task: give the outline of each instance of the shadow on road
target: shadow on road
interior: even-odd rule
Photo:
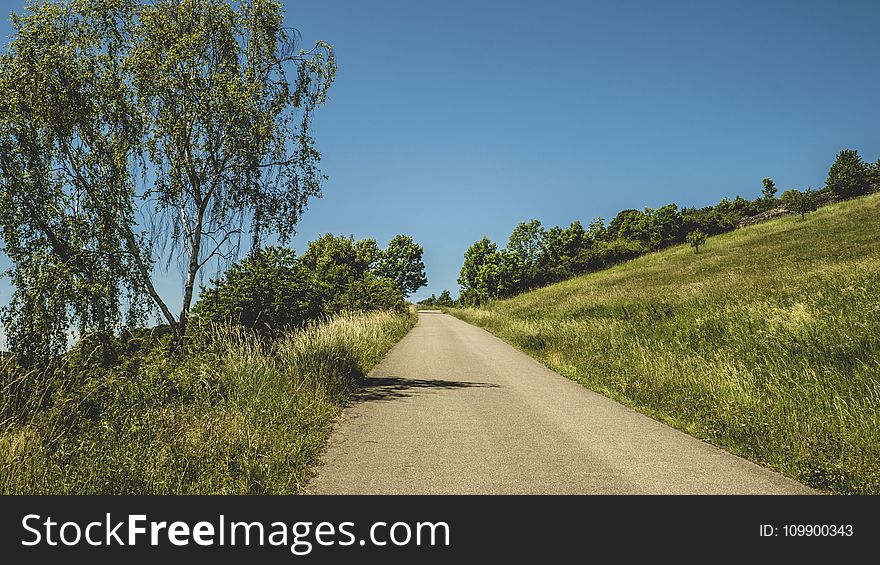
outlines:
[[[498,388],[499,385],[490,383],[458,381],[438,379],[422,379],[392,377],[371,377],[366,379],[352,397],[352,402],[385,401],[412,396],[419,389],[436,389],[445,390],[469,388]]]

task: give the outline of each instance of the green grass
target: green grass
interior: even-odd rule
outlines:
[[[301,492],[324,445],[332,423],[360,376],[370,369],[414,324],[414,315],[373,313],[343,315],[292,333],[268,346],[248,332],[223,327],[198,338],[197,352],[177,360],[160,348],[117,368],[78,373],[18,374],[8,361],[0,360],[0,387],[0,494],[284,494]]]
[[[880,228],[880,195],[874,195],[821,208],[803,220],[787,217],[711,238],[696,256],[690,247],[680,246],[477,309],[451,309],[450,313],[489,330],[564,375],[680,429],[820,489],[836,493],[880,493]]]

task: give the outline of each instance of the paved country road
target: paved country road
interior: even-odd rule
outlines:
[[[561,494],[639,494],[643,493],[742,494],[806,494],[814,492],[801,484],[693,438],[619,404],[553,372],[487,332],[440,312],[421,312],[416,326],[370,373],[364,385],[337,424],[317,475],[307,490],[317,494],[504,494],[508,493]]]

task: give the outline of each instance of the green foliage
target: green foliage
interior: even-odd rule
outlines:
[[[434,303],[438,306],[447,307],[452,307],[454,304],[454,302],[449,291],[444,289]]]
[[[46,362],[66,347],[68,326],[75,325],[82,333],[132,326],[145,318],[147,306],[159,309],[180,344],[184,336],[197,273],[211,259],[234,255],[241,235],[249,229],[256,246],[267,232],[276,232],[282,242],[290,236],[308,200],[320,193],[319,157],[310,128],[313,111],[323,102],[336,73],[332,49],[320,41],[311,52],[296,51],[279,3],[265,0],[234,4],[221,0],[95,2],[86,0],[28,3],[25,15],[13,15],[13,38],[0,57],[0,222],[5,252],[12,261],[13,302],[4,314],[11,346],[21,362]],[[160,259],[180,259],[184,267],[183,305],[176,318],[152,283],[152,264]],[[136,219],[140,211],[152,218],[151,231],[141,234]]]
[[[647,252],[649,250],[639,242],[625,239],[613,239],[615,240],[599,242],[595,247],[591,263],[594,270],[599,269],[606,268],[615,264],[633,259]]]
[[[627,209],[619,212],[610,222],[608,228],[608,235],[609,239],[624,239],[634,241],[643,241],[648,239],[644,231],[645,225],[645,214],[639,210]]]
[[[593,234],[585,229],[579,221],[574,221],[568,228],[562,229],[555,226],[546,232],[544,239],[543,253],[538,258],[537,272],[529,287],[565,279],[573,274],[584,272],[589,268],[591,256],[590,252],[594,242]],[[590,228],[597,228],[594,224]]]
[[[307,321],[318,317],[324,312],[313,296],[304,276],[298,268],[294,251],[286,248],[268,247],[253,252],[243,260],[230,267],[222,277],[211,281],[211,286],[202,290],[200,298],[193,309],[193,316],[204,324],[236,324],[254,329],[263,334],[269,334],[300,326]]]
[[[439,296],[439,297],[432,293],[430,297],[421,300],[416,303],[420,306],[429,307],[437,306],[435,307],[451,307],[455,305],[455,301],[452,299],[449,291],[444,289]]]
[[[326,235],[309,243],[307,249],[298,260],[298,268],[307,279],[310,287],[323,305],[323,312],[332,313],[348,309],[358,309],[352,300],[356,299],[356,292],[352,287],[367,276],[378,252],[374,240],[357,246],[353,237]]]
[[[803,192],[793,188],[784,192],[781,196],[781,204],[790,212],[801,215],[801,219],[805,219],[805,214],[816,210],[818,206],[818,200],[816,191],[809,189]]]
[[[705,243],[707,238],[705,233],[699,230],[695,230],[688,233],[686,237],[686,241],[690,246],[694,248],[695,253],[699,253],[699,248]]]
[[[681,211],[682,225],[682,236],[697,229],[705,232],[708,236],[717,235],[735,229],[739,218],[736,214],[731,203],[725,199],[719,205],[707,207],[701,209],[691,208],[686,208]]]
[[[139,349],[107,365],[98,362],[87,345],[82,348],[76,361],[69,357],[46,369],[28,371],[0,357],[0,494],[300,494],[327,439],[330,427],[357,381],[415,324],[415,316],[385,313],[347,314],[283,334],[270,346],[254,332],[220,325],[192,336],[186,356],[172,356],[156,341],[143,341]]]
[[[424,264],[422,258],[424,249],[409,236],[397,235],[389,243],[387,247],[378,256],[378,261],[375,272],[380,277],[394,281],[405,297],[427,284]]]
[[[762,195],[765,200],[774,200],[777,190],[775,183],[771,178],[765,177],[762,182],[763,186]]]
[[[288,328],[301,326],[308,321],[345,311],[390,310],[403,311],[403,295],[396,281],[378,276],[374,271],[377,260],[381,253],[373,239],[356,241],[350,237],[328,235],[310,243],[302,257],[296,259],[293,250],[272,247],[256,251],[232,267],[219,279],[212,281],[212,286],[203,290],[199,301],[194,308],[194,314],[201,323],[232,323],[255,329],[264,334],[275,334]]]
[[[396,281],[379,276],[375,270],[377,259],[382,256],[374,240],[356,241],[351,237],[328,234],[308,244],[308,248],[298,260],[297,267],[309,288],[311,297],[323,315],[346,311],[381,309],[402,310],[404,306],[403,293]]]
[[[652,249],[659,249],[680,242],[680,236],[682,221],[676,204],[670,204],[655,210],[648,209],[645,213],[644,220],[645,224],[641,232],[648,234],[647,241],[642,242]]]
[[[524,222],[515,227],[509,237],[506,250],[516,257],[517,264],[521,265],[522,271],[518,276],[526,288],[539,279],[540,271],[540,260],[545,251],[546,239],[546,232],[538,219],[528,222]]]
[[[378,276],[370,271],[361,279],[355,281],[341,293],[336,294],[337,298],[332,303],[332,308],[324,310],[329,314],[347,311],[384,311],[403,312],[406,308],[404,298],[396,281]]]
[[[870,182],[869,165],[864,162],[856,150],[844,149],[837,156],[829,171],[825,186],[840,198],[848,198],[867,193],[870,188]]]
[[[485,237],[469,248],[465,254],[465,260],[458,281],[462,288],[459,299],[465,304],[481,304],[498,297],[510,296],[521,290],[523,283],[523,274],[526,270],[521,256],[505,250],[498,251],[497,246]]]
[[[118,75],[117,61],[106,54],[126,52],[125,38],[113,33],[118,21],[125,24],[129,15],[83,1],[71,3],[31,3],[26,16],[12,15],[13,37],[0,57],[0,226],[4,252],[13,263],[9,273],[15,291],[3,317],[10,346],[21,364],[45,363],[66,348],[70,325],[82,332],[115,328],[127,320],[133,323],[143,319],[144,311],[132,246],[121,231],[120,224],[130,230],[134,224],[133,182],[129,175],[129,159],[138,147],[141,131],[128,117],[134,113],[133,98]],[[132,296],[132,306],[126,314],[121,309],[127,295]]]
[[[323,102],[336,70],[331,48],[319,42],[311,53],[295,52],[294,39],[285,29],[281,4],[264,0],[236,6],[224,0],[187,0],[185,8],[167,0],[138,7],[138,23],[132,31],[133,47],[126,62],[145,129],[145,151],[157,173],[150,195],[156,200],[156,212],[170,228],[170,234],[187,265],[182,309],[177,322],[183,335],[197,272],[207,259],[228,249],[226,243],[243,229],[245,215],[252,218],[250,228],[256,245],[267,231],[275,232],[282,243],[290,237],[309,197],[319,196],[321,175],[317,167],[320,157],[310,133],[311,112]],[[291,81],[286,74],[291,70],[297,72]]]
[[[408,250],[422,250],[409,236],[396,236],[387,250],[380,250],[373,239],[355,240],[351,237],[327,235],[309,243],[304,254],[297,259],[293,250],[273,247],[256,250],[226,271],[223,276],[210,282],[212,286],[204,289],[192,312],[202,324],[235,324],[256,330],[265,335],[273,335],[293,327],[299,327],[309,321],[347,311],[387,310],[404,311],[404,296],[401,279],[412,285],[419,275],[424,279],[423,266],[414,265],[413,255],[400,252],[402,241]],[[391,264],[402,266],[397,270],[390,270],[385,259],[390,256],[398,258],[405,255],[405,259]]]
[[[742,220],[776,209],[781,202],[775,198],[777,189],[774,181],[769,177],[763,179],[762,197],[751,200],[738,196],[733,200],[724,197],[716,206],[679,209],[675,203],[656,208],[622,210],[606,225],[602,218],[592,221],[586,230],[578,220],[565,229],[556,226],[546,230],[538,220],[518,224],[511,234],[506,249],[500,250],[486,238],[468,248],[459,278],[461,303],[476,305],[610,266],[675,244],[688,243],[698,252],[706,237],[722,234],[738,227]],[[860,186],[859,191],[869,190],[864,186],[880,186],[880,161],[875,165],[864,165],[856,152],[848,150],[840,153],[829,177],[836,179],[837,190],[847,186]],[[782,195],[782,206],[803,216],[828,200],[826,192],[808,191],[788,191]],[[856,176],[867,180],[852,181]]]
[[[502,250],[488,255],[480,269],[477,279],[477,294],[481,303],[497,297],[511,296],[521,289],[523,284],[522,275],[526,268],[520,257],[506,250]]]
[[[824,206],[807,223],[788,216],[713,237],[712,251],[696,261],[689,247],[679,246],[478,308],[455,308],[450,313],[483,327],[524,350],[559,373],[706,441],[782,472],[809,485],[837,493],[880,494],[880,313],[876,290],[880,284],[880,236],[875,225],[880,213],[880,194]]]
[[[464,262],[457,281],[461,287],[460,296],[465,303],[472,304],[477,304],[486,299],[479,291],[483,268],[490,256],[497,253],[497,246],[485,236],[480,241],[476,242],[468,248],[464,255]]]

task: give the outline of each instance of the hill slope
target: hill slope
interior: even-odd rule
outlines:
[[[880,253],[880,194],[822,208],[802,221],[788,217],[711,238],[697,256],[690,247],[680,246],[477,309],[453,309],[452,314],[489,330],[568,377],[683,430],[821,489],[843,493],[880,493]]]

